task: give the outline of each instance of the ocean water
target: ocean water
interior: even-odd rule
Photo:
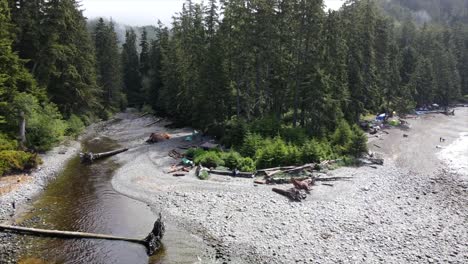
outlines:
[[[464,179],[468,179],[468,132],[460,133],[460,137],[451,144],[442,150],[438,153],[438,157],[449,165],[448,170],[454,173],[461,175]]]

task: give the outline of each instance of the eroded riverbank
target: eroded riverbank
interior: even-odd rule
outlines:
[[[111,180],[115,172],[121,165],[113,158],[96,162],[90,165],[81,164],[76,154],[67,164],[57,180],[53,181],[21,215],[15,217],[16,224],[31,227],[64,230],[92,232],[139,238],[144,238],[150,231],[156,218],[156,208],[151,208],[146,204],[118,193],[112,187]],[[153,257],[148,258],[145,247],[124,242],[93,240],[68,240],[9,235],[4,236],[5,249],[1,256],[0,263],[71,263],[194,263],[206,254],[203,242],[195,237],[167,221],[166,226],[166,237],[163,250]],[[102,152],[117,148],[119,144],[108,137],[94,135],[95,127],[91,127],[82,145],[84,151]]]

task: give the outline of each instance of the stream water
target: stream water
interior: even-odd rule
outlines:
[[[16,221],[21,225],[31,227],[62,230],[90,232],[137,238],[143,238],[151,231],[153,224],[157,217],[146,204],[129,198],[114,191],[111,184],[112,174],[120,166],[111,159],[98,161],[90,165],[81,164],[78,156],[70,161],[61,175],[49,185],[42,195],[32,204],[32,208],[22,217]],[[194,263],[203,252],[202,243],[198,238],[166,222],[166,233],[163,240],[164,246],[160,252],[151,258],[147,256],[144,246],[127,242],[99,240],[73,239],[68,240],[26,236],[22,238],[20,243],[23,250],[19,263],[120,263],[124,264],[155,263]],[[108,138],[102,137],[83,142],[83,151],[102,152],[118,148],[118,144]]]

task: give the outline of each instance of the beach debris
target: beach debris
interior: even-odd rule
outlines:
[[[52,230],[22,227],[18,226],[13,226],[0,224],[0,232],[12,232],[39,236],[54,237],[62,238],[85,239],[92,239],[115,240],[123,241],[140,244],[146,247],[147,253],[150,256],[160,249],[162,245],[161,241],[164,235],[165,231],[165,226],[162,220],[161,214],[159,214],[159,217],[154,224],[153,228],[146,238],[142,239],[134,238],[129,238],[116,236],[103,234],[88,233],[82,232],[76,232],[56,230]]]
[[[181,153],[174,149],[172,150],[167,154],[171,157],[175,159],[179,159],[185,157],[185,155]]]
[[[160,122],[161,120],[162,122],[162,118],[159,118],[153,122],[146,125],[144,126],[147,127],[148,127]]]
[[[172,175],[175,177],[182,177],[188,175],[184,173],[176,173]]]
[[[303,190],[299,190],[295,188],[291,188],[286,190],[277,188],[272,188],[272,191],[279,194],[284,196],[294,201],[300,202],[301,201],[305,199],[306,199],[307,195]]]
[[[170,174],[181,171],[188,172],[190,172],[190,168],[188,167],[183,166],[179,166],[173,165],[166,173]]]
[[[167,140],[171,138],[169,134],[165,133],[151,133],[151,134],[147,140],[145,141],[149,143],[154,143],[161,142]]]
[[[379,145],[375,144],[372,145],[376,146],[374,147],[381,148]]]
[[[307,192],[308,193],[310,193],[310,186],[315,184],[315,179],[313,178],[308,179],[301,181],[297,180],[293,178],[291,178],[291,182],[294,186],[295,188],[299,190],[303,190]]]
[[[410,137],[406,134],[403,134],[404,139],[405,138],[406,138]]]
[[[151,114],[150,112],[144,112],[146,113],[142,113],[142,114],[137,117],[140,118],[141,118]]]
[[[214,174],[227,176],[243,178],[253,178],[255,177],[255,173],[247,172],[241,172],[237,170],[228,171],[220,170],[216,170],[212,169],[214,170],[209,170],[209,173]]]
[[[208,179],[209,175],[208,169],[203,167],[204,166],[198,165],[195,172],[196,177],[202,180],[204,180]]]
[[[82,163],[91,163],[96,160],[101,159],[119,154],[125,152],[129,150],[128,148],[123,148],[116,150],[107,152],[99,153],[88,152],[84,153],[80,153],[80,158]]]

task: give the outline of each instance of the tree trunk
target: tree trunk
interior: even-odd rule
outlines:
[[[24,111],[21,111],[20,114],[20,121],[19,130],[20,142],[20,146],[23,150],[25,148],[26,138],[26,121]]]

